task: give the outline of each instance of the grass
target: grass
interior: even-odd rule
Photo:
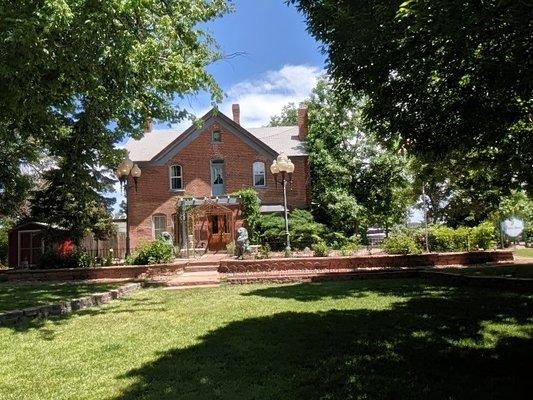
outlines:
[[[518,249],[514,250],[514,254],[520,257],[522,257],[533,258],[533,248],[520,248],[522,249]]]
[[[533,296],[487,290],[432,286],[417,279],[404,279],[277,285],[249,285],[179,291],[145,289],[98,308],[86,310],[65,318],[10,328],[0,328],[0,399],[122,399],[196,399],[479,399],[526,398],[531,392],[530,361],[533,356]]]
[[[447,272],[475,276],[497,276],[515,278],[533,278],[533,264],[509,264],[511,265],[482,266],[459,268],[455,267],[438,269],[439,272]]]
[[[53,283],[30,283],[0,282],[0,312],[51,303],[66,299],[81,297],[89,294],[107,290],[117,287],[120,284],[88,283],[83,282]]]

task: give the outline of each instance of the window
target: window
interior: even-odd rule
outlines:
[[[221,138],[221,131],[216,130],[218,131],[213,131],[212,136],[212,141],[218,143],[222,141]]]
[[[159,238],[164,231],[166,231],[166,216],[162,214],[155,214],[157,215],[153,215],[153,229],[154,237],[155,239]]]
[[[183,188],[182,169],[180,165],[172,165],[169,172],[170,178],[170,190],[182,190]]]
[[[260,161],[258,161],[253,163],[253,186],[258,187],[262,187],[266,186],[265,177],[265,163]]]

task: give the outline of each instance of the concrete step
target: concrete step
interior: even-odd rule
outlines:
[[[214,265],[211,265],[199,264],[197,265],[189,265],[185,267],[185,272],[216,272],[218,269],[218,264]]]
[[[169,286],[164,288],[163,290],[182,290],[200,288],[215,288],[220,286],[220,284],[204,284],[202,285],[191,285],[173,286]]]
[[[218,267],[220,263],[220,260],[199,259],[198,259],[196,260],[190,260],[187,265],[188,266],[216,266]]]

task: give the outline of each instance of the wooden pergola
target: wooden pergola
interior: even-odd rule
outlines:
[[[215,247],[220,246],[225,248],[225,244],[233,241],[235,233],[235,220],[234,211],[228,206],[240,204],[240,198],[233,196],[225,196],[221,197],[205,197],[201,198],[197,197],[179,198],[177,204],[180,217],[181,233],[180,247],[189,257],[189,250],[198,248],[198,245],[205,244],[204,251],[207,251],[209,247]]]

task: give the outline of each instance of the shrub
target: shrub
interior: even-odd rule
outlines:
[[[343,233],[334,231],[333,232],[329,232],[323,235],[323,238],[330,247],[334,249],[341,249],[341,248],[350,244],[352,238],[346,237]]]
[[[454,250],[459,251],[469,251],[471,248],[471,228],[461,226],[461,227],[456,228],[454,234],[455,234],[454,239]]]
[[[328,246],[325,241],[320,241],[316,243],[312,246],[312,248],[314,253],[314,257],[327,257],[329,254],[330,250]]]
[[[360,249],[363,247],[357,242],[359,241],[352,241],[343,246],[339,249],[342,256],[347,256],[352,255]],[[352,239],[357,240],[357,237]]]
[[[392,233],[389,237],[384,239],[382,243],[382,248],[386,253],[393,254],[419,254],[422,252],[421,248],[417,243],[413,237],[405,232],[400,231],[398,232]]]
[[[310,212],[305,210],[296,209],[291,212],[289,222],[289,228],[291,236],[291,243],[294,248],[299,249],[303,249],[307,247],[311,247],[316,244],[322,241],[321,238],[325,228],[322,224],[315,222],[313,216]]]
[[[496,239],[496,231],[494,226],[490,221],[486,221],[475,227],[471,228],[471,239],[472,247],[476,247],[481,248],[487,250],[495,247]]]
[[[126,263],[130,265],[139,265],[156,264],[170,262],[174,259],[174,246],[166,240],[161,238],[156,240],[151,242],[141,242],[138,246],[135,252],[126,258]]]
[[[311,247],[315,244],[321,241],[321,237],[324,231],[324,225],[315,222],[311,213],[305,210],[299,210],[297,209],[292,211],[289,217],[289,229],[291,242],[291,246],[296,249],[303,249],[307,247]],[[260,243],[264,245],[268,244],[272,250],[284,250],[286,241],[285,232],[285,222],[282,216],[274,214],[267,214],[261,216],[258,221],[257,227]]]
[[[454,229],[449,227],[443,226],[433,226],[429,228],[428,235],[430,246],[431,251],[440,252],[448,252],[456,250],[456,233]]]
[[[270,257],[270,253],[271,249],[268,243],[267,244],[261,245],[259,250],[260,252],[261,258],[263,258],[267,259]]]
[[[245,224],[245,228],[248,230],[248,234],[251,242],[255,242],[259,239],[257,229],[258,222],[261,217],[260,206],[260,202],[256,191],[251,188],[243,188],[231,194],[234,196],[239,196],[241,201],[241,209]]]
[[[74,268],[87,268],[93,266],[93,259],[84,249],[80,248],[71,247],[69,242],[65,242],[57,246],[50,246],[45,249],[41,257],[38,268],[45,269]]]

